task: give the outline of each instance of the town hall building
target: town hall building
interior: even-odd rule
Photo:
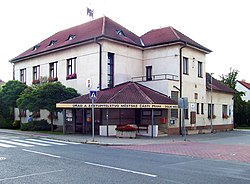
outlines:
[[[204,133],[214,131],[225,131],[233,129],[233,91],[214,78],[206,72],[206,55],[213,52],[172,27],[166,27],[149,31],[142,36],[138,36],[124,27],[105,16],[86,23],[58,32],[27,50],[9,61],[14,64],[14,78],[28,85],[36,85],[46,80],[50,82],[60,81],[65,86],[74,88],[84,96],[58,103],[56,107],[64,109],[63,114],[59,114],[55,124],[62,127],[65,133],[73,133],[77,132],[90,133],[91,129],[89,122],[91,118],[91,101],[88,97],[90,89],[85,85],[86,81],[91,81],[91,90],[97,91],[95,118],[95,130],[97,134],[105,135],[108,130],[111,134],[115,127],[122,124],[131,124],[141,127],[142,135],[151,135],[150,130],[154,130],[154,136],[181,134],[181,117],[184,116],[187,133]],[[179,99],[185,97],[188,101],[188,107],[183,114],[178,107],[177,103]],[[41,110],[39,119],[47,119],[48,112]],[[23,117],[21,121],[26,121],[27,117]],[[16,110],[17,117],[19,112]]]

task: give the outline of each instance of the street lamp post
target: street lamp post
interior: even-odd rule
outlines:
[[[213,133],[213,121],[212,123],[213,115],[213,107],[212,103],[213,105],[212,96],[212,91],[213,93],[212,86],[212,78],[213,80],[212,75],[215,73],[211,73],[210,75],[211,77],[210,81],[211,79],[210,84],[211,95],[211,99],[210,114],[210,119],[211,133]]]

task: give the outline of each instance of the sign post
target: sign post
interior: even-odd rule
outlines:
[[[92,103],[92,140],[94,143],[94,100],[96,97],[97,92],[95,91],[90,91],[90,96]]]
[[[182,136],[184,136],[184,141],[186,141],[186,134],[185,119],[185,109],[188,109],[188,98],[184,97],[183,98],[179,98],[178,101],[178,107],[182,109]]]

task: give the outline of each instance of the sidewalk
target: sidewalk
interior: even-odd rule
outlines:
[[[109,137],[96,135],[95,134],[94,141],[91,135],[75,134],[58,135],[36,132],[26,131],[14,130],[4,129],[0,129],[0,134],[3,133],[18,135],[28,136],[37,137],[44,137],[52,139],[68,141],[73,142],[77,142],[85,144],[93,144],[110,146],[117,145],[115,146],[122,145],[138,145],[157,144],[161,144],[173,142],[180,142],[184,141],[184,137],[180,136],[172,136],[158,137],[152,138],[150,137],[138,136],[134,139],[126,138],[118,138],[114,136]]]
[[[75,134],[58,135],[35,132],[24,131],[16,130],[0,129],[0,134],[3,133],[18,135],[37,137],[44,137],[52,139],[62,140],[66,141],[77,142],[85,144],[91,144],[117,146],[140,145],[159,144],[163,144],[177,142],[185,142],[183,137],[181,135],[171,136],[157,137],[153,138],[149,137],[139,136],[135,139],[125,138],[116,138],[115,136],[109,137],[95,135],[94,142],[91,135]],[[250,131],[238,130],[236,131],[224,132],[212,134],[187,135],[186,142],[198,142],[218,144],[235,145],[246,145],[250,146],[250,138],[249,140]]]

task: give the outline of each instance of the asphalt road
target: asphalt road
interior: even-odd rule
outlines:
[[[131,184],[139,183],[144,184],[151,183],[158,184],[163,184],[167,183],[172,184],[195,184],[210,183],[214,184],[250,183],[250,164],[232,161],[221,161],[209,159],[194,158],[187,156],[181,156],[148,152],[114,148],[94,145],[76,144],[72,144],[38,138],[33,138],[26,136],[17,136],[4,134],[0,134],[0,183],[31,184],[42,183],[42,184],[59,183],[63,183],[112,184],[122,183]],[[1,145],[11,145],[14,147],[1,147]],[[9,141],[17,143],[16,145],[10,144]]]

